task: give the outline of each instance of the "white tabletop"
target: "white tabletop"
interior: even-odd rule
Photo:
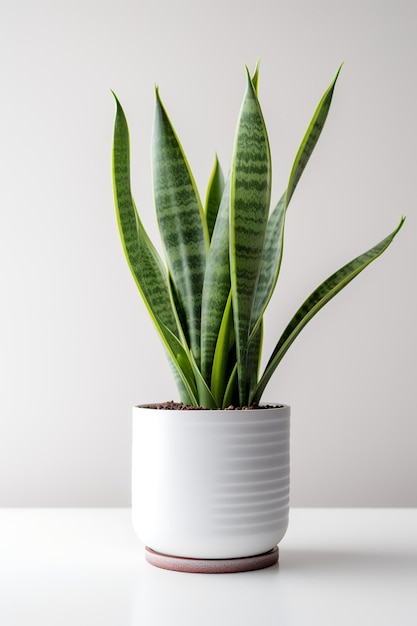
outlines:
[[[292,509],[290,517],[290,527],[280,547],[280,565],[255,572],[218,575],[176,573],[158,569],[144,562],[143,548],[131,530],[130,509],[0,509],[0,626],[140,626],[214,626],[417,626],[417,509]]]

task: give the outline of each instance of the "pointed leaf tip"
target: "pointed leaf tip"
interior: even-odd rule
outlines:
[[[120,107],[120,102],[115,92],[111,89],[110,90],[110,91],[113,96],[117,106]]]
[[[255,90],[258,95],[259,92],[259,78],[260,64],[261,60],[259,56],[258,58],[254,73],[252,77],[252,82]]]
[[[335,83],[341,71],[344,64],[344,61],[342,61],[337,70],[337,71],[335,75],[334,81]]]

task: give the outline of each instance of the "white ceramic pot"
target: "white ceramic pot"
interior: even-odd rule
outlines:
[[[157,553],[195,559],[233,559],[262,554],[274,549],[283,537],[288,526],[289,498],[289,450],[290,406],[279,407],[251,410],[161,410],[136,406],[133,411],[132,512],[134,529],[143,543]]]

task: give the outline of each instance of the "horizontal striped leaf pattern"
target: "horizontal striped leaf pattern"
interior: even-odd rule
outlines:
[[[316,108],[315,112],[298,150],[292,167],[286,192],[283,194],[268,221],[259,279],[252,314],[252,327],[255,331],[271,298],[277,282],[280,270],[283,250],[286,211],[296,187],[320,136],[328,115],[336,82],[341,69],[341,65],[330,85],[322,97]]]
[[[252,309],[261,261],[270,202],[271,186],[271,164],[269,143],[262,114],[254,87],[248,73],[247,88],[240,114],[234,147],[231,174],[230,221],[230,254],[232,298],[236,339],[239,397],[240,403],[244,404],[247,397],[250,375],[247,368],[248,346]]]
[[[247,85],[236,129],[230,174],[225,182],[217,155],[207,189],[204,209],[190,168],[182,147],[156,89],[156,101],[152,148],[152,168],[155,209],[166,259],[167,268],[146,233],[132,197],[130,178],[130,155],[128,126],[123,110],[117,98],[113,148],[113,180],[117,221],[125,255],[137,286],[166,349],[182,402],[212,408],[234,405],[246,406],[258,403],[276,368],[306,324],[338,293],[387,249],[403,225],[403,217],[396,229],[375,246],[346,264],[316,288],[300,307],[282,333],[259,380],[259,369],[262,351],[264,314],[277,284],[283,255],[286,212],[297,185],[317,143],[327,118],[341,66],[320,101],[299,147],[290,174],[286,190],[270,214],[271,176],[271,161],[268,137],[258,98],[259,61],[252,78],[247,71]]]
[[[130,181],[130,158],[129,135],[127,123],[122,107],[116,97],[116,116],[114,133],[113,164],[113,169],[116,211],[119,229],[126,257],[138,287],[152,316],[162,320],[163,322],[174,334],[178,334],[177,324],[172,308],[166,271],[156,250],[146,233],[138,214],[132,197]]]
[[[136,283],[151,316],[167,349],[183,401],[190,401],[189,387],[193,385],[194,375],[185,361],[181,365],[176,358],[178,353],[179,332],[175,315],[172,306],[167,273],[157,252],[149,238],[142,224],[135,206],[131,191],[130,176],[130,148],[129,133],[126,118],[120,103],[115,95],[116,105],[116,113],[113,146],[113,177],[116,212],[120,235],[126,258]]]
[[[157,90],[152,152],[154,199],[159,227],[171,276],[186,315],[187,325],[186,333],[190,340],[190,346],[196,362],[200,363],[200,333],[201,301],[207,251],[209,243],[206,223],[201,203],[194,179],[180,143],[161,101]]]

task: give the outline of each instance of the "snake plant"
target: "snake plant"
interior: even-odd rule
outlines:
[[[258,404],[270,378],[295,339],[314,315],[355,277],[386,250],[402,226],[403,217],[395,230],[374,246],[339,269],[313,291],[301,305],[283,331],[262,373],[260,369],[264,313],[277,283],[282,260],[286,212],[302,173],[315,147],[327,118],[340,68],[318,104],[295,158],[286,188],[274,208],[270,211],[271,189],[271,158],[268,137],[258,97],[258,65],[253,76],[247,71],[247,84],[238,120],[230,168],[226,181],[216,158],[203,205],[188,161],[156,87],[156,105],[152,144],[152,162],[154,203],[165,256],[164,262],[148,236],[138,213],[131,191],[129,133],[125,115],[117,96],[113,151],[113,178],[116,212],[121,239],[127,260],[138,288],[166,349],[183,403],[207,408],[244,407]]]

